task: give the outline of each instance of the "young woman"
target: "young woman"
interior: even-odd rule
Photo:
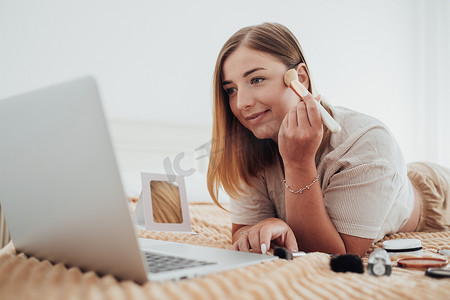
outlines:
[[[266,23],[240,29],[225,43],[217,59],[214,80],[214,106],[213,139],[208,174],[208,187],[213,200],[217,203],[217,191],[221,185],[232,198],[230,206],[234,249],[242,251],[266,252],[274,242],[291,250],[318,251],[329,253],[350,253],[363,255],[373,243],[388,234],[400,231],[431,230],[439,231],[450,229],[450,207],[444,203],[449,196],[450,170],[430,164],[411,165],[410,176],[414,180],[413,185],[408,176],[405,162],[398,145],[386,126],[374,118],[340,107],[331,107],[314,92],[308,67],[299,44],[293,34],[281,24]],[[301,100],[284,84],[283,77],[288,69],[296,69],[299,81],[312,93]],[[315,101],[319,101],[342,127],[341,133],[331,133],[322,123]],[[437,181],[440,188],[438,193],[434,188]]]

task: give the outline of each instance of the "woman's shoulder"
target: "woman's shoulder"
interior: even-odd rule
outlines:
[[[331,109],[334,119],[340,124],[343,129],[349,133],[357,131],[364,131],[371,128],[376,127],[389,128],[382,121],[374,117],[367,114],[356,111],[345,107],[339,106],[330,106],[330,111]]]
[[[338,145],[347,142],[352,143],[359,139],[366,137],[372,140],[375,139],[379,141],[386,140],[386,139],[390,142],[394,142],[395,140],[388,126],[378,119],[369,115],[362,113],[343,107],[330,107],[336,121],[341,125],[342,129],[340,133],[331,135],[333,137]]]
[[[393,160],[403,158],[401,150],[395,138],[388,127],[381,121],[371,116],[343,107],[330,107],[336,121],[341,125],[342,129],[338,134],[331,134],[330,143],[328,150],[324,155],[339,160],[344,158],[345,160],[354,158],[356,162],[361,163],[380,161],[391,164]]]

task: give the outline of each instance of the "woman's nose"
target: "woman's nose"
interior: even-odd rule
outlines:
[[[241,110],[245,110],[252,107],[253,106],[255,101],[253,97],[250,93],[240,90],[237,95],[237,108]]]

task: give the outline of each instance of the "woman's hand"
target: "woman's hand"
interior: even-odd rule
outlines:
[[[284,247],[290,251],[298,250],[297,242],[293,232],[289,226],[283,220],[276,218],[268,218],[249,228],[245,228],[242,230],[237,232],[238,237],[233,245],[234,250],[249,252],[249,251],[261,253],[265,254],[265,250],[269,250],[271,246],[271,240],[275,245]]]
[[[315,100],[312,95],[308,94],[303,101],[299,101],[299,103],[289,111],[282,122],[278,136],[278,143],[280,154],[285,165],[289,164],[291,166],[295,164],[302,165],[306,162],[314,162],[315,156],[322,139],[323,131],[321,116],[315,102],[319,100],[321,96],[318,96]]]

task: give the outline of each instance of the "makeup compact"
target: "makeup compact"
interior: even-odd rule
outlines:
[[[397,261],[397,264],[399,267],[406,268],[420,269],[424,270],[430,268],[442,268],[446,266],[448,262],[446,259],[440,258],[429,257],[415,258],[411,257],[413,258],[404,258]]]
[[[428,268],[425,273],[428,276],[436,278],[450,278],[450,269],[446,268]]]
[[[423,254],[421,241],[417,239],[398,239],[394,240],[388,240],[383,242],[383,248],[390,256],[405,255],[405,254],[412,255],[421,255]]]

